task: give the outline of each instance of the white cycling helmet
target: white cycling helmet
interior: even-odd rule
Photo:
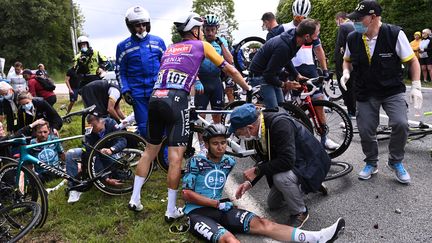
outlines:
[[[311,10],[311,4],[309,0],[295,0],[292,6],[292,10],[293,16],[299,16],[308,17],[309,14]]]
[[[81,43],[85,43],[86,42],[89,47],[90,45],[89,38],[86,36],[79,36],[77,39],[77,44],[80,45]]]
[[[142,7],[140,6],[135,6],[130,8],[126,11],[125,20],[126,24],[129,30],[132,34],[136,33],[134,26],[134,24],[143,23],[147,23],[146,26],[146,32],[150,32],[150,15],[148,11]]]
[[[198,26],[202,26],[204,22],[200,15],[196,14],[198,13],[191,12],[184,16],[183,16],[176,21],[174,23],[178,32],[187,32],[191,30],[195,27]]]

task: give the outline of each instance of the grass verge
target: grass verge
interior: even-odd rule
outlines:
[[[200,242],[189,233],[177,235],[169,233],[169,226],[163,219],[166,208],[166,198],[167,194],[166,183],[166,175],[163,171],[159,170],[153,172],[150,179],[144,186],[141,194],[144,211],[137,213],[128,210],[127,205],[130,198],[129,194],[121,196],[109,196],[99,191],[94,187],[81,195],[80,201],[74,204],[67,204],[67,197],[63,188],[49,194],[49,211],[46,224],[41,229],[35,229],[24,238],[23,242]],[[60,131],[61,137],[73,136],[81,133],[81,118],[75,117],[70,124],[65,123]],[[58,97],[58,101],[55,106],[60,115],[64,115],[65,111],[60,109],[61,105],[69,103],[67,97]],[[65,151],[74,147],[81,147],[81,140],[75,140],[63,144]],[[131,108],[122,102],[122,107],[126,114],[131,113]],[[80,110],[83,106],[81,102],[77,102],[72,111]]]

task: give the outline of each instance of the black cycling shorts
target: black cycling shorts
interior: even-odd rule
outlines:
[[[251,220],[255,217],[255,214],[251,212],[245,210],[234,208],[226,212],[213,208],[207,207],[203,207],[192,210],[188,215],[189,217],[189,223],[190,227],[189,231],[195,235],[210,242],[218,242],[220,238],[227,230],[232,233],[248,233],[250,229],[250,224]]]
[[[214,110],[223,110],[224,108],[224,90],[223,85],[221,80],[217,79],[213,79],[209,80],[201,80],[202,83],[204,87],[204,94],[195,94],[195,103],[196,109],[201,110],[206,110],[209,103],[211,104],[211,109]]]
[[[162,89],[153,91],[149,101],[148,115],[147,132],[146,138],[148,143],[156,145],[161,143],[165,134],[168,140],[168,146],[187,146],[188,139],[190,131],[188,103],[188,92],[183,90],[167,89]]]

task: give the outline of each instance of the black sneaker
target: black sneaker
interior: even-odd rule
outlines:
[[[306,207],[306,212],[300,213],[296,215],[291,215],[289,220],[288,225],[293,227],[300,228],[301,228],[308,219],[309,218],[309,214],[307,209]]]

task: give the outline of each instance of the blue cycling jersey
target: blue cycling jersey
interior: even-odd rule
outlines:
[[[227,178],[233,167],[235,166],[236,162],[232,157],[225,155],[221,158],[220,162],[216,163],[207,159],[206,157],[198,155],[192,158],[188,163],[185,174],[183,178],[183,189],[189,189],[208,198],[219,200],[222,198],[223,189]],[[195,209],[204,207],[187,201],[184,210],[186,214]]]
[[[213,80],[214,79],[220,80],[221,69],[210,61],[207,57],[202,63],[199,70],[198,75],[201,81]],[[215,49],[218,54],[222,56],[222,47],[214,41],[210,42],[210,43]],[[226,39],[222,37],[219,37],[225,47],[229,47]]]

